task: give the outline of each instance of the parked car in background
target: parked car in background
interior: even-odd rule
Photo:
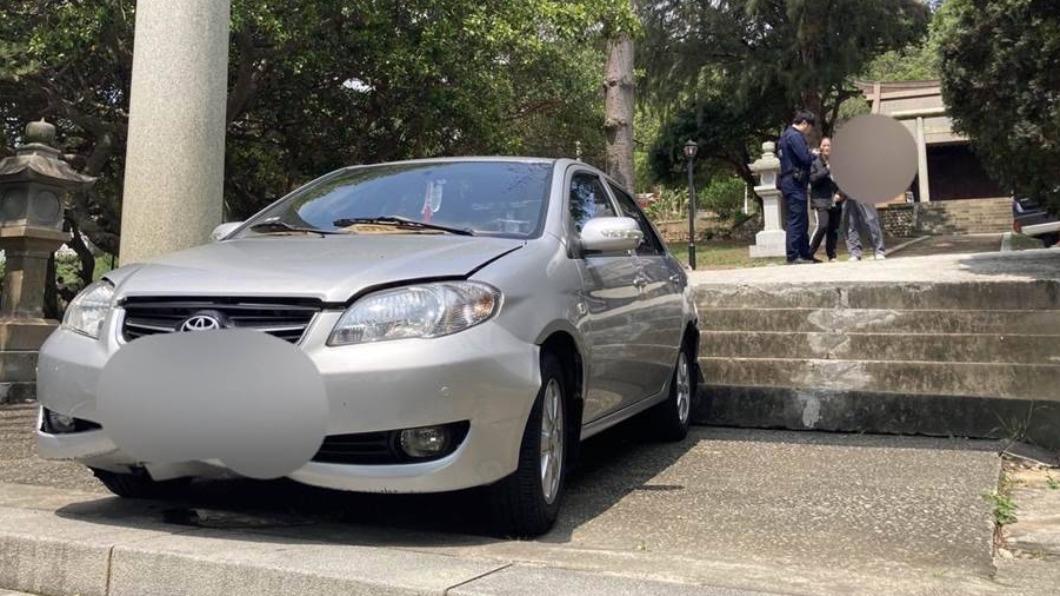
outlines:
[[[1013,228],[1014,232],[1039,238],[1046,247],[1057,245],[1060,241],[1060,218],[1048,212],[1034,200],[1026,198],[1015,198],[1013,202]]]
[[[485,485],[498,533],[529,536],[545,532],[556,518],[578,442],[639,413],[664,439],[681,440],[687,432],[697,386],[698,320],[685,269],[670,253],[631,195],[601,172],[579,161],[520,158],[455,158],[352,167],[333,172],[293,192],[243,223],[223,224],[216,242],[111,271],[72,300],[62,324],[40,349],[38,450],[43,457],[82,461],[114,493],[127,497],[160,495],[183,479],[233,474],[223,452],[178,462],[148,461],[129,455],[109,430],[98,387],[110,360],[165,341],[236,337],[235,329],[255,330],[277,339],[271,346],[309,357],[325,384],[327,424],[316,453],[284,475],[301,483],[341,490],[375,492],[440,492]],[[216,423],[209,411],[186,414],[196,419],[177,428],[147,407],[132,423],[143,426],[140,441],[211,442],[210,433],[230,432],[246,444],[230,446],[244,456],[303,421],[282,419],[254,428],[239,414]],[[217,389],[193,373],[205,357],[184,351],[179,358],[188,373],[179,388],[165,387],[175,401]],[[162,371],[174,365],[160,357],[143,368]],[[220,379],[235,394],[242,379]],[[152,390],[142,397],[161,406]]]

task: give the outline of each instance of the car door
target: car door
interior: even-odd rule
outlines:
[[[637,346],[637,358],[640,362],[638,367],[647,382],[649,395],[661,391],[673,372],[683,333],[683,299],[682,295],[685,278],[676,261],[667,255],[661,240],[646,216],[639,208],[630,194],[609,180],[608,186],[616,201],[621,215],[637,221],[644,235],[643,241],[635,252],[642,274],[636,281],[639,288],[639,299],[643,307],[636,309],[637,319],[633,323],[638,330],[636,334],[641,340]]]
[[[635,323],[643,318],[636,310],[643,307],[640,289],[637,285],[643,276],[636,257],[628,252],[601,252],[585,253],[574,251],[582,284],[579,300],[583,318],[581,327],[588,344],[589,377],[587,381],[583,421],[591,422],[647,395],[649,387],[645,380],[645,364],[639,355],[644,338],[635,335],[645,330]],[[575,169],[569,174],[567,203],[568,229],[572,246],[576,246],[581,228],[588,220],[598,217],[615,217],[618,212],[599,175],[589,170]]]

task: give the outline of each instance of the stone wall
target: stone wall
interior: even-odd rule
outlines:
[[[736,226],[730,221],[719,220],[713,217],[705,216],[696,217],[696,233],[700,240],[715,238],[720,238],[753,242],[756,233],[762,229],[762,216],[758,213],[754,213],[750,218]],[[686,243],[688,238],[688,219],[679,219],[677,220],[663,220],[654,222],[664,242],[669,243]]]
[[[893,204],[880,206],[878,211],[885,234],[891,237],[912,237],[917,235],[915,204]]]
[[[688,236],[688,219],[682,219],[655,221],[654,223],[659,232],[664,242],[668,243],[683,242],[687,242]],[[706,230],[716,227],[714,221],[706,217],[697,217],[696,224],[697,235],[701,235]]]

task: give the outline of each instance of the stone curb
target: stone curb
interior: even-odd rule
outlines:
[[[304,532],[289,536],[248,531],[227,531],[192,528],[186,529],[140,520],[121,521],[85,516],[74,519],[60,511],[0,507],[0,595],[6,590],[46,595],[76,594],[86,596],[195,594],[222,596],[288,594],[538,594],[542,592],[592,594],[749,594],[715,588],[520,564],[499,560],[470,558],[396,548],[306,540]]]

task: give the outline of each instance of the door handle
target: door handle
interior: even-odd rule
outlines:
[[[674,274],[668,277],[670,283],[680,286],[682,278],[679,274]]]
[[[638,288],[642,289],[647,286],[649,280],[645,277],[639,275],[633,278],[633,284]]]

